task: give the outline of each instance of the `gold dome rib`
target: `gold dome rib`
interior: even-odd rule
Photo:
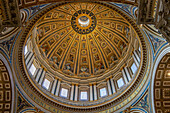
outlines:
[[[103,28],[104,29],[110,30],[109,31],[114,33],[117,37],[121,37],[118,39],[121,39],[124,43],[128,44],[129,41],[127,37],[125,36],[124,32],[125,31],[121,32],[115,28],[108,27],[104,25],[97,25]],[[125,25],[125,26],[129,28],[129,26]],[[119,24],[122,25],[122,23]]]
[[[60,39],[50,50],[47,55],[48,58],[50,59],[53,54],[56,50],[58,48],[59,44],[61,44],[68,35],[72,32],[74,31],[72,30],[71,30],[66,34],[64,35],[66,36],[62,36],[64,37]]]
[[[55,10],[58,11],[59,11],[72,16],[73,15],[67,12],[64,11],[67,11],[60,8]]]
[[[69,4],[73,10],[77,11],[78,10],[74,10],[76,9],[70,4]]]
[[[95,5],[91,10],[91,12],[95,9],[97,5]]]
[[[81,10],[87,10],[88,3],[79,3]],[[85,8],[82,7],[85,5]],[[84,5],[83,6],[83,4],[84,4]]]
[[[50,25],[60,22],[67,21],[69,22],[71,20],[64,20],[66,19],[61,20],[57,19],[47,19],[49,20],[45,20],[39,23],[38,23],[37,27],[41,27],[39,26],[43,27],[47,25],[48,25],[49,22],[49,26]],[[44,24],[45,24],[45,25],[44,26]]]
[[[80,4],[78,3],[73,4],[69,4],[76,12],[81,9],[80,6]],[[76,9],[74,5],[75,5],[75,4],[79,4],[79,8]]]
[[[86,72],[86,74],[90,73],[91,69],[90,68],[88,60],[89,62],[89,56],[88,49],[87,45],[88,47],[87,40],[87,35],[81,35],[81,40],[80,49],[79,60],[77,61],[79,61],[78,65],[79,69],[77,73],[78,75],[83,73],[86,71],[82,71],[81,68],[83,68],[89,71]],[[88,63],[83,63],[82,60],[84,58],[85,58],[87,62]],[[85,51],[85,53],[82,52]]]
[[[41,38],[39,42],[38,42],[40,45],[47,41],[49,39],[46,37],[49,37],[53,35],[55,35],[55,33],[60,31],[69,27],[71,27],[71,25],[69,25],[64,27],[63,27],[59,29],[55,30],[51,32],[50,32]]]
[[[111,51],[115,51],[114,52],[118,58],[121,56],[121,55],[115,44],[111,43],[107,38],[108,37],[103,35],[105,34],[103,34],[98,30],[96,29],[97,32],[101,34],[102,38],[103,39],[107,42],[108,46],[113,50]]]
[[[77,35],[74,31],[74,36],[72,37],[74,37],[68,45],[62,58],[61,59],[62,62],[60,62],[59,69],[62,69],[63,70],[65,64],[69,54],[72,46],[76,38]]]
[[[58,10],[68,14],[72,16],[76,11],[70,4],[67,4],[67,5],[59,7],[59,8],[55,10]]]
[[[129,25],[125,20],[118,18],[101,18],[99,19],[95,19],[98,21],[102,21],[100,20],[105,21],[114,22],[122,24],[122,25],[129,26]]]
[[[105,29],[107,29],[111,32],[112,32],[119,37],[119,39],[120,39],[124,42],[127,44],[128,44],[128,40],[125,36],[121,34],[122,33],[116,30],[114,30],[108,27],[100,25],[97,25]],[[120,37],[121,37],[122,38],[120,38]]]
[[[79,59],[80,55],[80,48],[81,44],[80,46],[81,42],[82,35],[79,35],[79,42],[77,48],[78,46],[76,56],[77,56],[75,61],[74,68],[75,66],[74,71],[74,72],[76,76],[79,69],[79,61],[80,57]]]
[[[97,48],[99,52],[100,56],[103,56],[101,58],[105,68],[106,70],[109,66],[107,60],[106,62],[106,57],[99,43],[95,38],[93,34],[91,32],[92,37],[95,42],[97,46]],[[94,29],[93,33],[95,31]],[[95,61],[94,58],[93,61]]]
[[[94,62],[92,62],[92,55],[90,47],[89,38],[87,34],[86,37],[87,48],[89,61],[88,63],[89,63],[90,74],[94,74],[94,69],[91,67],[94,67],[94,63],[93,65]]]
[[[85,10],[87,10],[88,3],[86,3],[86,7]]]
[[[110,9],[105,9],[107,10],[103,10],[100,12],[98,12],[94,14],[95,16],[99,14],[109,10]]]
[[[79,2],[80,8],[80,10],[83,10],[80,3]]]

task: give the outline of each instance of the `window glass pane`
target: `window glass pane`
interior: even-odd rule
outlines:
[[[32,64],[29,70],[32,75],[34,75],[34,74],[36,70],[36,66],[35,68],[34,64]]]
[[[119,88],[123,86],[124,84],[123,78],[119,78],[121,79],[117,80],[117,83]]]
[[[66,98],[68,93],[68,89],[62,88],[61,91],[60,96],[65,97]]]
[[[24,56],[28,51],[27,44],[24,49]]]
[[[81,94],[80,99],[83,100],[87,100],[87,92],[83,91],[85,92],[81,92]]]
[[[140,46],[139,48],[140,53],[141,51]]]
[[[132,72],[135,73],[137,71],[137,67],[135,63],[133,63],[131,67]]]
[[[44,79],[43,85],[42,86],[47,89],[49,89],[50,83],[51,82],[47,79]]]
[[[107,96],[106,88],[101,88],[100,91],[100,96],[102,97]]]

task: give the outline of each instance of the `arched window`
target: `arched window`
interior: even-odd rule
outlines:
[[[34,76],[34,74],[36,70],[36,66],[35,68],[34,64],[32,64],[29,70],[32,76],[33,74]]]
[[[50,81],[48,79],[44,79],[43,85],[42,86],[46,89],[48,90],[50,86]]]
[[[100,91],[100,97],[104,97],[107,96],[107,92],[105,87],[103,88],[101,88]]]
[[[117,81],[118,88],[122,88],[120,87],[124,86],[125,82],[124,84],[123,78],[121,78],[117,80]]]
[[[87,95],[87,91],[81,91],[80,96],[80,100],[87,100],[88,99]]]
[[[134,75],[137,70],[137,67],[135,63],[133,63],[131,67],[131,69],[133,73]]]
[[[68,94],[68,89],[62,88],[60,94],[61,97],[67,98]]]

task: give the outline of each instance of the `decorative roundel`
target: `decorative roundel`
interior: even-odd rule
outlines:
[[[96,19],[95,15],[91,12],[87,10],[80,10],[76,12],[75,12],[73,16],[72,17],[71,21],[72,27],[77,33],[82,34],[86,34],[90,33],[95,29],[96,25]]]

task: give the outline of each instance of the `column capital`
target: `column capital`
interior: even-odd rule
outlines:
[[[55,76],[54,79],[58,80],[58,77]]]
[[[75,83],[71,83],[71,85],[75,85]]]
[[[90,83],[89,86],[92,86],[94,84]]]
[[[48,69],[44,68],[43,67],[44,71],[48,71],[46,70]]]
[[[126,65],[127,64],[123,64],[120,69],[120,70],[124,70],[123,69]]]
[[[110,78],[106,78],[107,82],[109,79]]]
[[[58,77],[58,81],[62,82],[61,81],[63,80],[59,78]]]
[[[110,79],[113,79],[113,76],[110,76]]]
[[[93,85],[96,85],[98,83],[94,82]]]

